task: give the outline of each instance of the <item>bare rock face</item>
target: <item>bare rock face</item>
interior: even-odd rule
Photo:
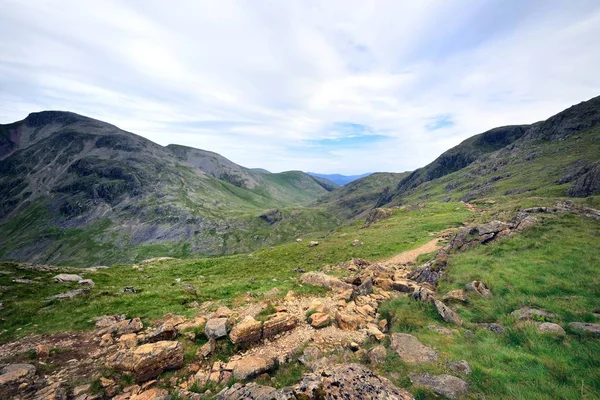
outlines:
[[[227,335],[227,322],[228,322],[227,318],[212,318],[207,321],[205,327],[205,335],[210,339],[218,339]]]
[[[144,344],[132,350],[120,350],[108,359],[106,365],[109,368],[114,368],[123,371],[130,372],[138,382],[143,382],[156,377],[166,370],[175,369],[179,369],[183,364],[184,356],[183,347],[179,342],[173,341],[160,341],[155,343]]]
[[[253,378],[259,375],[270,371],[277,366],[277,360],[274,356],[273,358],[257,356],[247,356],[227,365],[232,369],[234,378],[240,380],[244,380]]]
[[[579,322],[573,322],[568,324],[573,329],[590,333],[597,335],[600,335],[600,324],[587,323]]]
[[[53,278],[55,282],[59,283],[74,282],[78,282],[83,280],[84,279],[80,276],[75,274],[58,274]]]
[[[411,363],[417,363],[436,362],[438,358],[438,352],[432,348],[421,343],[416,337],[409,334],[395,333],[391,335],[391,341],[390,348],[396,352],[402,360]]]
[[[342,281],[339,279],[329,275],[323,273],[317,272],[309,272],[302,275],[300,279],[303,284],[309,284],[314,286],[318,286],[338,291],[344,291],[349,289],[353,289],[353,285]]]
[[[263,324],[263,338],[270,338],[280,333],[288,331],[294,329],[297,325],[298,322],[294,316],[284,313],[278,313],[273,316]]]
[[[469,387],[468,383],[454,376],[444,374],[442,375],[434,375],[425,373],[417,375],[411,374],[410,378],[414,385],[419,386],[424,386],[429,388],[439,395],[444,396],[450,399],[458,399],[469,391]]]
[[[485,283],[476,280],[469,283],[465,286],[465,290],[469,292],[478,294],[480,297],[485,298],[489,298],[493,297],[491,292]]]
[[[436,310],[443,320],[448,323],[452,323],[458,326],[462,326],[462,321],[460,317],[451,309],[439,300],[435,300],[434,303]]]
[[[229,336],[232,343],[237,344],[243,343],[248,344],[260,341],[262,337],[262,322],[256,321],[253,317],[249,316],[242,321],[234,326],[231,330]]]

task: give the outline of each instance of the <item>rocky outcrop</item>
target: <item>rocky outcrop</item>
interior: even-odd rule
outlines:
[[[390,336],[391,339],[390,348],[398,354],[398,355],[403,361],[411,363],[421,363],[436,362],[438,359],[438,352],[432,348],[421,343],[416,337],[409,334],[399,333],[395,333]]]
[[[242,321],[235,325],[231,330],[229,336],[232,343],[237,344],[249,344],[257,342],[261,340],[262,336],[262,322],[256,321],[253,317],[249,316]]]
[[[569,327],[575,330],[581,331],[597,335],[600,335],[600,324],[587,323],[581,322],[571,322],[570,324],[569,322]]]
[[[338,291],[342,291],[350,289],[353,289],[353,285],[344,282],[339,279],[329,275],[323,273],[317,272],[309,272],[301,275],[300,281],[304,284],[309,284],[314,286],[318,286]]]
[[[468,392],[469,388],[468,383],[456,377],[447,374],[435,375],[425,373],[423,374],[415,375],[413,374],[409,375],[411,380],[415,386],[423,386],[429,388],[439,395],[444,396],[449,399],[459,399]]]
[[[106,367],[131,373],[137,382],[143,382],[156,377],[166,370],[182,368],[184,358],[184,353],[181,343],[174,341],[160,341],[155,343],[145,344],[132,350],[128,349],[122,349],[107,359]]]
[[[167,322],[162,324],[154,331],[148,334],[143,338],[142,343],[152,343],[160,341],[170,340],[174,340],[178,335],[178,331],[173,324]]]
[[[137,333],[143,329],[143,325],[140,318],[134,318],[120,321],[110,325],[107,327],[98,331],[98,335],[102,336],[107,333],[110,333],[116,335],[120,335],[130,333]]]
[[[294,329],[298,323],[297,319],[293,316],[286,313],[278,313],[273,315],[270,319],[264,322],[263,327],[263,338],[271,338],[278,334]]]
[[[587,166],[575,182],[572,188],[567,191],[567,195],[571,197],[585,197],[600,193],[600,162],[593,163],[595,164]]]

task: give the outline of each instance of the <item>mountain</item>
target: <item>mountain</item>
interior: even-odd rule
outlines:
[[[346,176],[348,175],[334,174],[323,174],[308,172],[308,174],[312,176],[326,179],[336,184],[337,185],[342,186],[361,178],[366,177],[372,173],[367,173],[360,175],[352,175]]]
[[[103,251],[103,262],[126,262],[147,253],[220,254],[245,251],[292,238],[303,231],[332,225],[335,218],[315,209],[303,210],[290,208],[308,204],[330,189],[326,184],[302,172],[292,171],[275,174],[262,174],[242,167],[215,153],[176,145],[164,147],[110,124],[68,112],[46,111],[32,114],[22,121],[0,126],[0,238],[0,257],[43,262],[57,262],[73,259],[85,260],[94,259],[94,252]],[[267,224],[261,216],[268,209],[278,209],[277,224]]]

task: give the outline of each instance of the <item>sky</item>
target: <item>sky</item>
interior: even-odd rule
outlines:
[[[163,145],[175,143],[217,152],[239,164],[274,171],[293,170],[349,174],[380,171],[401,172],[421,167],[464,139],[497,126],[537,122],[572,105],[600,95],[600,1],[577,0],[435,0],[405,1],[301,0],[247,1],[157,0],[0,0],[0,124],[21,120],[33,111],[67,110],[111,123]]]

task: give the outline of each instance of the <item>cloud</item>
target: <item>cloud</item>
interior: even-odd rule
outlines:
[[[535,122],[600,93],[600,75],[595,71],[600,62],[600,5],[595,1],[570,2],[538,0],[524,2],[439,0],[413,2],[383,1],[318,1],[254,2],[180,0],[172,4],[157,0],[73,2],[65,0],[7,0],[0,5],[0,121],[6,123],[24,118],[28,113],[45,109],[69,110],[109,122],[162,144],[177,143],[218,152],[242,165],[278,171],[292,169],[351,174],[369,171],[403,171],[420,167],[463,139],[497,126]]]

